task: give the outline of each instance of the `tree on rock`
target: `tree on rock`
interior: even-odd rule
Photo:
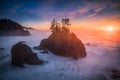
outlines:
[[[70,23],[69,18],[65,18],[67,19],[62,19],[61,22],[62,26],[59,25],[61,24],[55,21],[57,20],[53,19],[51,26],[50,25],[51,32],[55,32],[64,31],[69,31],[69,29]]]
[[[56,32],[60,31],[60,23],[57,23],[55,19],[53,19],[50,29],[51,29],[51,32]]]
[[[65,18],[67,19],[62,19],[61,23],[62,21],[62,30],[65,31],[69,31],[70,22],[69,24],[69,18]]]
[[[56,19],[53,19],[52,26],[51,25],[52,33],[48,38],[42,40],[39,46],[36,47],[37,49],[42,50],[47,50],[52,52],[53,54],[62,56],[67,57],[73,57],[74,59],[83,58],[81,57],[86,57],[87,53],[86,54],[86,49],[84,45],[80,39],[72,32],[72,34],[69,30],[69,26],[70,26],[69,20],[67,17],[66,19],[62,19],[61,22],[62,22],[62,26],[59,28],[57,27],[60,27],[56,24],[59,24],[54,20]]]

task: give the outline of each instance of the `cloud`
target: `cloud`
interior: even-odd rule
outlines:
[[[73,12],[71,12],[69,13],[70,17],[74,17],[76,15],[81,15],[81,16],[88,11],[88,8],[81,8],[83,9],[79,9]]]
[[[102,7],[95,9],[96,14],[97,13],[103,10],[105,7]]]
[[[17,0],[19,1],[13,0],[14,2],[9,1],[5,2],[4,0],[4,4],[3,6],[1,2],[0,4],[2,5],[0,6],[2,11],[1,10],[0,14],[1,12],[0,17],[2,16],[2,17],[4,16],[9,18],[13,18],[17,20],[23,21],[27,20],[29,21],[33,20],[37,21],[45,21],[50,20],[54,18],[58,18],[59,19],[63,18],[67,18],[67,17],[71,19],[84,19],[89,18],[89,19],[97,17],[110,16],[112,16],[120,14],[120,6],[119,1],[115,0],[103,0],[105,1],[97,0],[66,0],[68,1],[62,0],[23,0]]]
[[[98,14],[96,13],[92,13],[94,14],[91,14],[87,17],[89,18],[94,17]]]
[[[73,18],[78,18],[76,19],[83,18],[92,18],[97,17],[108,16],[106,15],[110,16],[109,15],[111,16],[117,13],[118,15],[120,12],[118,9],[120,9],[120,4],[117,3],[119,2],[114,2],[114,3],[110,0],[106,0],[102,1],[98,0],[95,1],[91,0],[82,0],[84,4],[85,5],[81,8],[79,8],[79,9],[69,13],[70,17]]]

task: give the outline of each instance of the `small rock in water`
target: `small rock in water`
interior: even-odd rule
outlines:
[[[36,46],[32,48],[35,50],[38,50],[39,48],[40,47]]]
[[[40,52],[41,53],[48,53],[48,50],[42,50],[44,51]]]
[[[90,46],[91,44],[89,42],[84,45]]]
[[[0,48],[0,50],[4,50],[4,48]]]

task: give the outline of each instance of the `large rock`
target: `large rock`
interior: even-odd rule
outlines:
[[[30,35],[30,34],[26,27],[25,27],[21,25],[16,22],[9,19],[0,19],[0,36],[26,36]]]
[[[52,54],[59,55],[68,57],[72,57],[76,59],[77,59],[81,57],[85,57],[86,55],[86,53],[84,45],[81,41],[81,39],[80,41],[74,33],[70,33],[69,31],[60,31],[58,32],[53,32],[47,39],[43,39],[38,47],[38,49],[46,50],[50,50],[50,51],[54,53]]]
[[[12,47],[11,52],[11,56],[12,64],[16,66],[23,66],[24,63],[29,64],[41,64],[44,62],[42,60],[38,60],[40,59],[36,56],[38,55],[32,51],[30,47],[25,44],[24,44],[21,42],[20,42],[16,44]]]

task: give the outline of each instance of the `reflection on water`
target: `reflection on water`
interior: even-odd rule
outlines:
[[[80,30],[76,31],[72,31],[75,32],[77,35],[84,43],[89,42],[95,43],[95,42],[102,45],[107,46],[113,46],[114,47],[120,45],[120,34],[119,36],[120,32],[120,31],[111,31],[97,30]]]

